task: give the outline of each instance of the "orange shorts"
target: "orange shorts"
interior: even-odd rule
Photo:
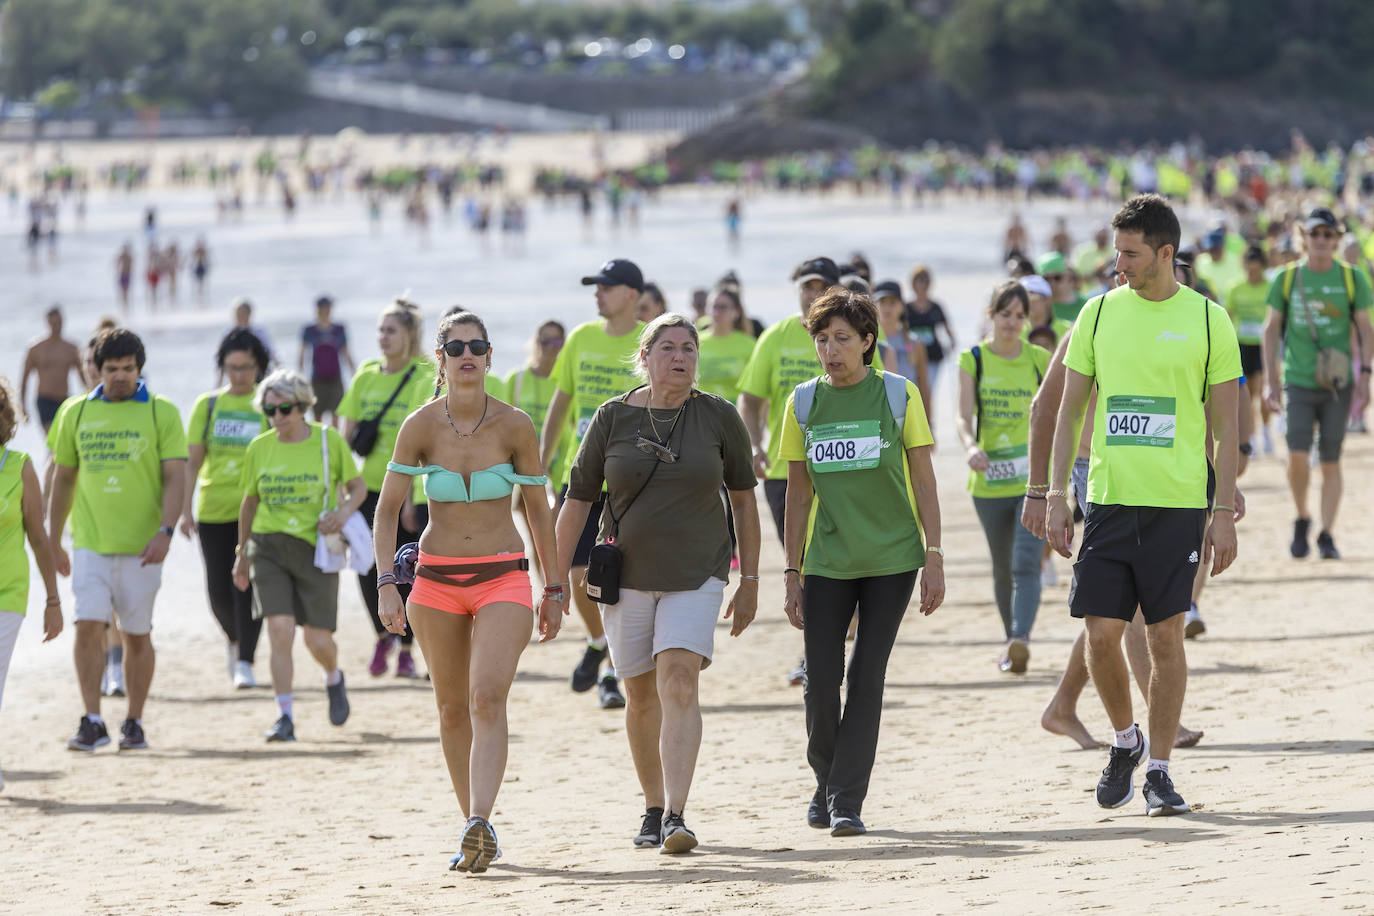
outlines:
[[[473,585],[451,585],[417,576],[410,592],[409,602],[453,614],[475,615],[480,608],[495,603],[513,603],[532,609],[532,588],[528,570],[512,570],[493,579]],[[457,558],[432,555],[422,551],[419,555],[418,566],[442,566],[504,562],[520,559],[519,555],[505,554],[483,557],[469,557]],[[461,573],[449,574],[461,578]]]

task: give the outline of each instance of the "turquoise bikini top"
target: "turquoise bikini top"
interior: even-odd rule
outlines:
[[[439,502],[470,502],[508,498],[516,485],[542,485],[548,482],[547,476],[522,475],[514,473],[513,465],[507,462],[471,472],[471,490],[461,474],[447,469],[440,465],[429,465],[422,467],[413,467],[392,461],[387,464],[387,470],[411,476],[425,476],[424,491],[427,498]]]

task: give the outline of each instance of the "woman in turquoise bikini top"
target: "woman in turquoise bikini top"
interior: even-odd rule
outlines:
[[[402,424],[378,500],[373,533],[379,574],[379,617],[390,632],[403,632],[408,618],[425,657],[439,706],[442,744],[455,792],[467,820],[453,869],[483,872],[497,852],[495,833],[489,823],[507,752],[505,700],[533,626],[532,614],[511,598],[493,600],[470,613],[454,613],[417,603],[413,594],[408,608],[404,608],[392,574],[397,517],[416,476],[423,476],[431,516],[418,544],[426,566],[438,559],[434,570],[471,567],[475,581],[483,567],[524,565],[524,542],[514,522],[510,493],[520,485],[530,531],[543,570],[558,569],[553,521],[535,428],[527,414],[485,393],[485,377],[491,365],[491,348],[484,325],[475,314],[460,311],[441,320],[435,352],[441,395],[413,412]],[[541,643],[558,633],[566,606],[564,585],[548,583],[536,614]],[[480,707],[470,708],[469,696],[484,698]]]

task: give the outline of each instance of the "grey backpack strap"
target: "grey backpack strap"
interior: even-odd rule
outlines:
[[[903,429],[907,406],[907,379],[902,375],[884,371],[884,385],[890,410],[899,430]]]
[[[814,402],[818,382],[819,378],[813,378],[798,385],[794,390],[794,413],[800,427],[805,428],[808,420],[810,410]]]
[[[208,401],[206,413],[206,417],[201,440],[202,446],[208,447],[208,443],[211,433],[214,412],[219,395],[216,393],[211,395]]]

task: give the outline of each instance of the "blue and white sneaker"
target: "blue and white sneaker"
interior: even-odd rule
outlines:
[[[450,870],[454,870],[476,874],[486,871],[489,865],[501,856],[497,838],[493,827],[485,819],[476,816],[468,818],[460,843],[461,852],[450,860]]]

